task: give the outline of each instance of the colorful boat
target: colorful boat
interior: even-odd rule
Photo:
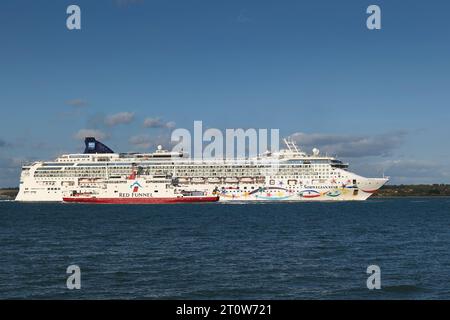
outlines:
[[[86,189],[82,187],[72,190],[67,194],[63,196],[63,202],[70,203],[84,203],[107,204],[159,204],[182,203],[194,203],[215,202],[219,200],[219,195],[206,191],[190,189],[181,189],[172,183],[173,179],[167,178],[168,179],[153,180],[149,177],[139,177],[133,174],[131,179],[124,179],[124,183],[106,183],[102,187]]]

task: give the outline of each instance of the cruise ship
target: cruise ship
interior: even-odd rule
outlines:
[[[85,151],[81,154],[64,154],[52,161],[38,161],[23,166],[20,179],[20,189],[15,201],[32,202],[60,202],[69,195],[102,192],[112,192],[111,197],[120,198],[121,194],[128,194],[117,190],[130,190],[130,194],[136,191],[136,181],[147,181],[149,188],[157,189],[158,184],[152,185],[151,181],[161,179],[170,181],[164,186],[188,192],[194,190],[205,195],[219,195],[219,201],[336,201],[366,200],[389,180],[385,177],[379,178],[366,178],[349,171],[348,164],[336,158],[323,155],[315,148],[311,154],[304,153],[292,140],[285,139],[286,148],[277,152],[267,152],[259,156],[243,159],[191,159],[187,153],[166,151],[160,145],[154,153],[117,153],[93,137],[87,137],[85,141]],[[159,190],[153,190],[155,195]]]

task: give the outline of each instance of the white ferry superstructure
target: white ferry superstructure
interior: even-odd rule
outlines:
[[[192,159],[182,152],[169,152],[160,147],[153,153],[116,153],[93,137],[85,139],[86,148],[83,154],[63,154],[53,161],[39,161],[23,166],[20,179],[20,186],[16,201],[33,202],[61,202],[65,194],[97,190],[109,190],[112,184],[120,184],[122,189],[127,185],[132,191],[134,181],[129,179],[131,173],[139,179],[147,177],[172,177],[174,186],[188,190],[190,188],[209,194],[218,194],[221,201],[317,201],[366,200],[387,182],[389,178],[366,178],[349,171],[347,164],[333,157],[321,155],[316,148],[312,154],[307,154],[299,149],[293,141],[285,140],[287,149],[272,153],[268,152],[257,157],[240,160],[228,159],[208,159],[198,160]]]

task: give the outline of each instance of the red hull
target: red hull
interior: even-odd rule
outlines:
[[[183,203],[193,203],[214,202],[218,201],[220,197],[216,197],[190,197],[168,198],[94,198],[96,197],[83,198],[71,197],[63,198],[63,202],[78,203],[106,204],[160,204]]]

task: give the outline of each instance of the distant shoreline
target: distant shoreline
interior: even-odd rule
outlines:
[[[0,189],[0,200],[10,200],[15,199],[16,196],[19,190],[18,188],[4,188]]]
[[[419,185],[386,185],[376,192],[373,197],[376,198],[399,197],[441,197],[450,196],[450,184],[435,184],[427,185],[421,184]]]

